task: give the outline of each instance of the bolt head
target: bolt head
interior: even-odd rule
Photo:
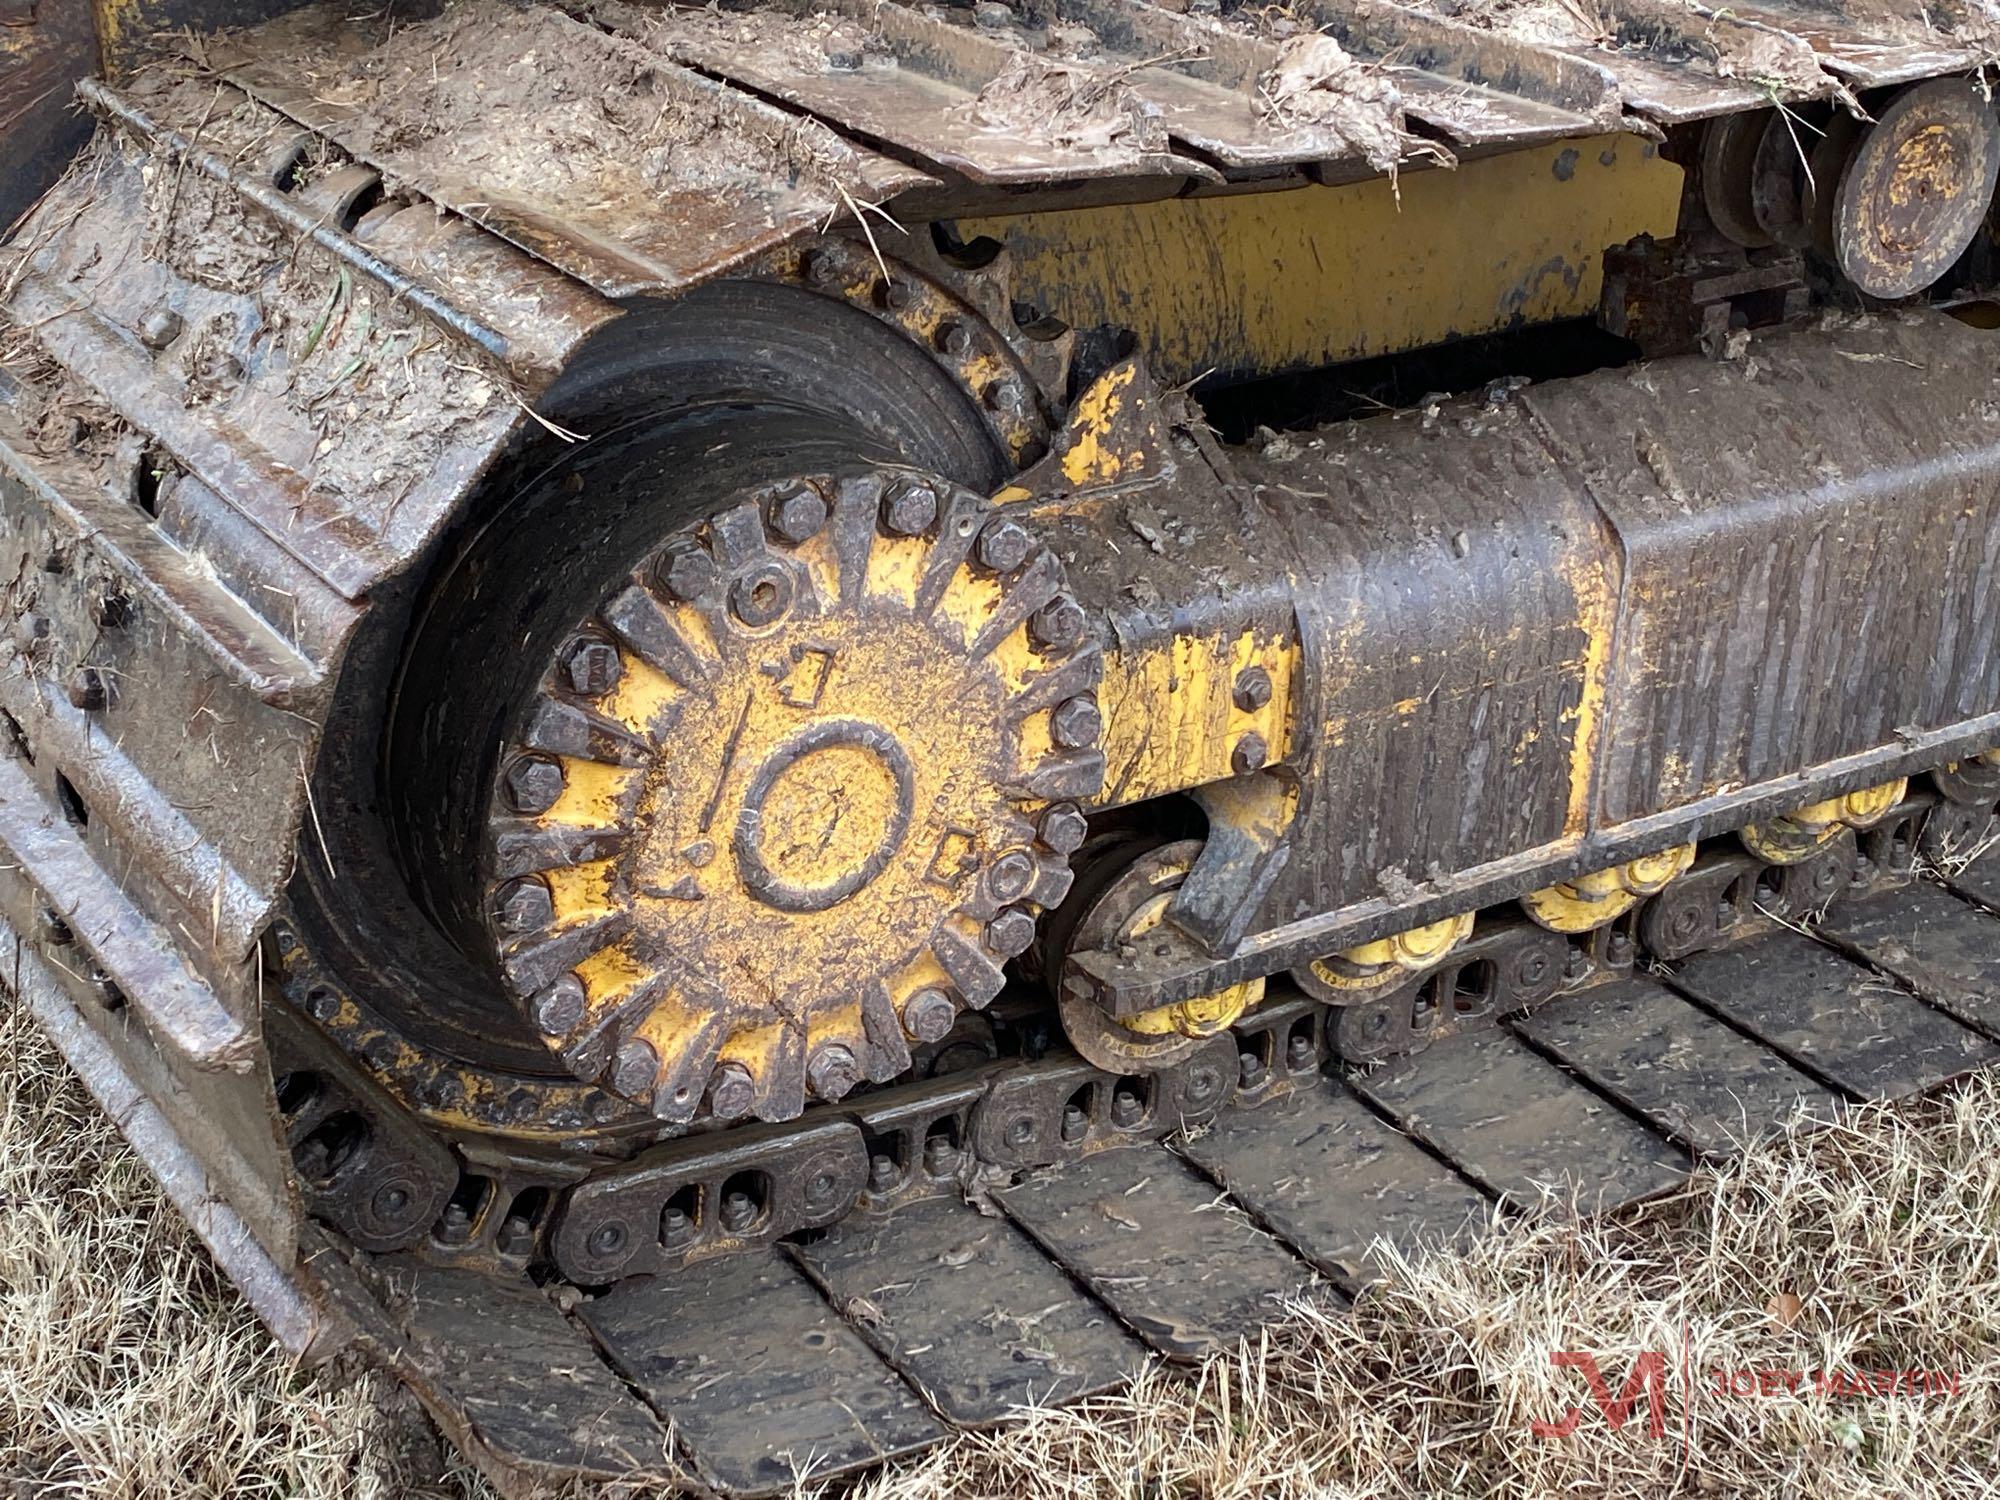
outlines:
[[[1231,768],[1236,775],[1247,775],[1262,769],[1266,763],[1268,751],[1263,737],[1254,731],[1245,734],[1238,739],[1231,755]]]
[[[934,488],[924,481],[904,478],[892,482],[885,491],[881,505],[880,517],[883,528],[891,534],[901,536],[917,536],[928,530],[935,522],[939,509],[939,498]]]
[[[1114,1096],[1111,1111],[1111,1119],[1115,1125],[1128,1128],[1138,1122],[1143,1111],[1143,1104],[1139,1096],[1120,1089]]]
[[[975,546],[975,556],[980,565],[994,572],[1006,573],[1020,567],[1027,557],[1031,547],[1031,540],[1026,530],[1016,522],[1003,517],[991,520],[982,528]]]
[[[895,1186],[900,1174],[894,1158],[886,1154],[876,1154],[871,1157],[869,1177],[870,1187],[877,1192],[887,1192]]]
[[[554,917],[552,896],[547,886],[539,880],[525,879],[513,883],[503,891],[497,909],[499,924],[506,933],[517,936],[539,930],[547,926]]]
[[[915,1040],[925,1043],[934,1043],[942,1040],[950,1031],[956,1019],[957,1007],[949,995],[939,988],[924,988],[913,994],[904,1006],[903,1019],[906,1030]]]
[[[1079,696],[1064,701],[1052,711],[1050,721],[1050,736],[1058,746],[1071,749],[1086,748],[1096,744],[1102,731],[1102,718],[1096,702],[1091,697]]]
[[[589,1235],[588,1246],[591,1253],[601,1258],[616,1254],[624,1245],[626,1240],[626,1230],[620,1222],[610,1221],[601,1225]]]
[[[803,543],[818,533],[826,525],[828,509],[825,499],[812,488],[803,485],[773,500],[769,513],[769,525],[775,535],[785,541],[795,544]]]
[[[1057,854],[1068,855],[1075,853],[1082,845],[1088,833],[1088,825],[1086,817],[1075,803],[1061,802],[1050,805],[1042,814],[1038,826],[1038,835],[1042,843]]]
[[[410,1207],[411,1197],[408,1187],[398,1181],[383,1186],[376,1191],[371,1200],[371,1208],[378,1218],[392,1222],[399,1220]]]
[[[1081,1106],[1073,1104],[1065,1105],[1061,1128],[1061,1134],[1064,1141],[1073,1143],[1082,1139],[1087,1132],[1088,1116]]]
[[[751,1227],[757,1216],[757,1203],[747,1193],[731,1192],[725,1196],[718,1216],[723,1228],[730,1233],[740,1233]]]
[[[574,974],[563,974],[541,991],[534,1000],[534,1016],[537,1027],[546,1036],[559,1036],[567,1034],[582,1020],[586,1005],[586,997],[583,985]]]
[[[170,308],[160,307],[152,310],[143,317],[137,330],[141,341],[147,348],[156,351],[164,349],[179,337],[185,325],[181,316]]]
[[[1020,849],[1006,851],[994,861],[987,873],[987,884],[992,895],[1000,902],[1010,902],[1018,899],[1027,893],[1037,872],[1032,856]]]
[[[725,1062],[715,1068],[709,1087],[709,1112],[715,1119],[732,1120],[743,1118],[751,1112],[755,1099],[755,1082],[748,1069],[739,1063]]]
[[[511,1256],[524,1256],[533,1249],[533,1230],[528,1220],[519,1216],[510,1216],[504,1221],[495,1246],[501,1254]]]
[[[1287,1059],[1289,1067],[1294,1071],[1302,1071],[1311,1066],[1316,1060],[1316,1050],[1310,1036],[1299,1035],[1291,1038],[1287,1048]]]
[[[632,1038],[619,1048],[612,1067],[611,1085],[614,1091],[628,1098],[645,1100],[650,1098],[660,1067],[659,1056],[651,1044],[640,1038]]]
[[[705,549],[689,542],[663,556],[656,570],[659,582],[673,598],[684,602],[697,600],[709,594],[716,585],[719,575],[713,559]]]
[[[844,1043],[824,1043],[814,1051],[808,1063],[808,1083],[816,1097],[831,1101],[845,1096],[860,1080],[860,1070],[853,1052]]]
[[[1044,651],[1069,648],[1083,638],[1087,621],[1081,605],[1068,595],[1059,595],[1031,616],[1028,623],[1030,638],[1033,645]]]
[[[939,1135],[929,1137],[926,1142],[924,1156],[926,1170],[933,1176],[944,1176],[956,1170],[961,1154],[947,1137]],[[1032,1133],[1032,1121],[1029,1127]]]
[[[93,711],[104,709],[108,700],[108,690],[104,675],[95,667],[80,667],[70,674],[66,683],[66,694],[71,704],[80,710]]]
[[[540,756],[526,756],[515,761],[506,774],[505,783],[510,803],[520,813],[534,815],[548,811],[559,799],[565,787],[565,774],[559,762]]]
[[[1239,1073],[1241,1085],[1246,1088],[1254,1087],[1263,1080],[1265,1073],[1265,1065],[1255,1052],[1245,1051],[1239,1054]]]
[[[1255,712],[1267,707],[1273,697],[1273,684],[1267,671],[1263,667],[1254,665],[1244,669],[1235,680],[1233,696],[1236,707],[1245,712]]]
[[[987,925],[986,936],[989,948],[1003,958],[1012,958],[1026,951],[1033,943],[1036,931],[1036,919],[1028,912],[1016,906],[1002,911]]]
[[[772,624],[783,616],[792,602],[793,588],[790,575],[777,566],[768,564],[753,569],[736,579],[730,589],[730,607],[735,616],[745,625],[756,628]]]
[[[953,357],[962,357],[970,351],[972,343],[970,332],[963,323],[953,320],[940,324],[935,336],[935,343],[939,351]]]
[[[685,1211],[675,1206],[670,1206],[661,1213],[661,1239],[668,1248],[676,1248],[693,1237],[694,1225]]]
[[[606,641],[586,639],[574,644],[569,650],[566,661],[567,676],[576,693],[594,697],[608,692],[614,687],[622,673],[622,662],[616,648]]]

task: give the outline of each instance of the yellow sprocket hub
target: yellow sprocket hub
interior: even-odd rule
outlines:
[[[1003,986],[1003,966],[1032,942],[1039,913],[1062,898],[1085,824],[1073,801],[1099,785],[1098,654],[1054,555],[978,497],[912,473],[874,471],[789,481],[727,509],[649,557],[559,652],[496,787],[487,845],[489,911],[504,975],[548,1042],[576,1072],[670,1120],[795,1117],[809,1098],[837,1099],[862,1080],[887,1081],[910,1066],[909,1041],[940,1039],[963,1007],[983,1007]]]

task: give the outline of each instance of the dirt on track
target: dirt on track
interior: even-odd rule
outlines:
[[[1126,1392],[953,1443],[854,1488],[861,1500],[1010,1495],[1029,1500],[1218,1500],[1367,1494],[1965,1496],[2000,1494],[2000,1081],[1988,1077],[1920,1106],[1862,1110],[1837,1127],[1764,1146],[1730,1168],[1698,1174],[1676,1197],[1583,1229],[1556,1215],[1490,1232],[1467,1252],[1401,1258],[1352,1315],[1303,1305],[1259,1342],[1190,1374],[1156,1373]],[[0,995],[0,1349],[0,1493],[21,1497],[491,1497],[378,1379],[291,1371],[25,1014]],[[1652,1437],[1645,1395],[1614,1433],[1577,1370],[1551,1364],[1565,1350],[1592,1353],[1614,1398],[1643,1354],[1664,1355],[1665,1432]],[[1815,1371],[1845,1377],[1925,1371],[1935,1383],[1897,1392],[1815,1389]],[[1797,1390],[1718,1394],[1717,1375],[1802,1372]],[[1531,1428],[1576,1407],[1581,1415],[1570,1437],[1538,1438]]]

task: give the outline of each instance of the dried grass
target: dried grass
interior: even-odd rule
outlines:
[[[1077,1500],[1439,1494],[1971,1496],[2000,1493],[2000,1080],[1982,1079],[1926,1105],[1861,1111],[1833,1129],[1776,1143],[1652,1206],[1591,1227],[1551,1220],[1492,1232],[1465,1252],[1389,1259],[1386,1280],[1349,1315],[1303,1305],[1257,1344],[1191,1375],[1154,1373],[1127,1392],[954,1443],[859,1486],[865,1500],[990,1496]],[[458,1466],[430,1485],[443,1462],[377,1406],[388,1387],[334,1372],[307,1379],[287,1367],[33,1028],[10,1009],[0,1016],[0,1475],[19,1496],[484,1496]],[[1957,1378],[1954,1393],[1714,1395],[1715,1370],[1928,1370]],[[1644,1400],[1617,1433],[1596,1410],[1581,1374],[1550,1364],[1560,1350],[1591,1351],[1615,1393],[1642,1352],[1666,1356],[1666,1432],[1648,1435]],[[1540,1438],[1529,1424],[1583,1408],[1571,1437]]]

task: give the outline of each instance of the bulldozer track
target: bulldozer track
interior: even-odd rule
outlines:
[[[726,12],[598,0],[454,0],[420,16],[303,6],[80,93],[101,131],[0,264],[0,538],[14,562],[0,689],[0,961],[282,1343],[315,1358],[356,1342],[397,1372],[503,1487],[657,1477],[736,1497],[781,1493],[1229,1348],[1304,1294],[1342,1305],[1366,1292],[1382,1245],[1450,1244],[1499,1215],[1616,1212],[1796,1121],[1927,1093],[2000,1060],[2000,617],[1989,600],[2000,466],[1987,325],[1881,301],[1991,293],[2000,125],[1979,82],[1995,44],[1979,12],[1606,0],[1599,30],[1549,33],[1547,8],[1324,0],[1288,7],[786,0]],[[1177,382],[1320,372],[1473,334],[1593,316],[1639,360],[1358,419],[1221,436]]]
[[[407,1255],[380,1261],[431,1378],[471,1390],[493,1384],[487,1361],[504,1357],[524,1390],[547,1361],[570,1372],[528,1407],[485,1406],[479,1425],[489,1443],[588,1471],[627,1472],[654,1459],[667,1422],[684,1477],[728,1495],[763,1495],[919,1451],[949,1435],[1112,1388],[1152,1361],[1193,1361],[1253,1334],[1297,1294],[1344,1302],[1366,1290],[1379,1248],[1447,1244],[1502,1213],[1614,1210],[1673,1191],[1699,1162],[1725,1160],[1765,1134],[1863,1101],[1909,1099],[2000,1061],[2000,917],[1982,903],[2000,891],[2000,864],[1985,858],[1950,874],[1865,876],[1861,892],[1791,909],[1750,910],[1722,947],[1597,975],[1528,1009],[1445,1026],[1420,1052],[1356,1068],[1319,1054],[1274,1088],[1149,1139],[1144,1125],[1084,1156],[984,1175],[970,1195],[956,1165],[922,1192],[884,1195],[831,1225],[561,1300]],[[1030,1087],[1038,1069],[1067,1097],[1089,1068],[1054,1059],[1014,1071]],[[495,1352],[486,1332],[501,1317],[533,1326],[533,1337]],[[989,1083],[977,1076],[935,1085],[959,1112]],[[1273,1005],[1281,1035],[1297,1023],[1320,1007]],[[1242,1031],[1219,1050],[1231,1066],[1255,1057]]]

